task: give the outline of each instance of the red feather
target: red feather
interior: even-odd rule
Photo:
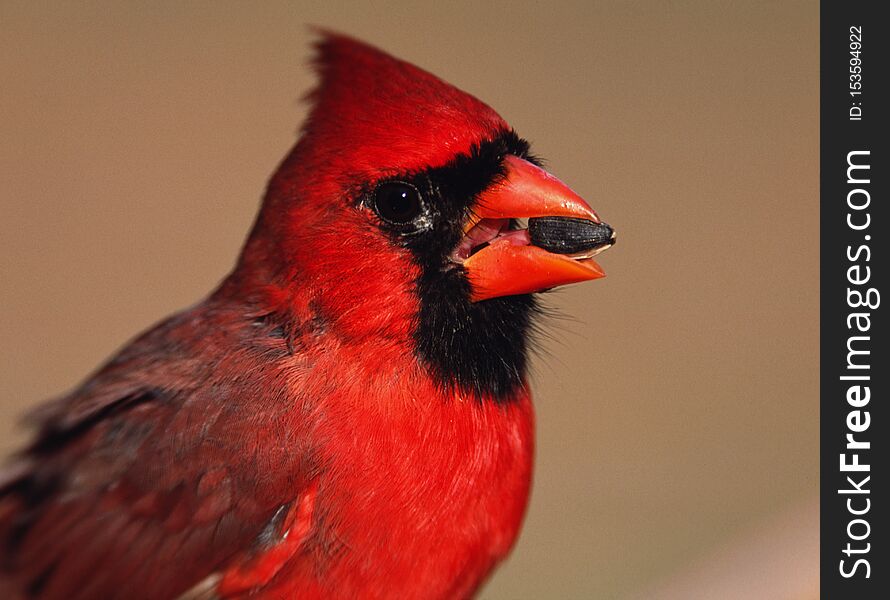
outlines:
[[[411,335],[419,305],[413,284],[419,270],[406,249],[395,247],[359,212],[336,200],[353,191],[342,183],[440,166],[508,126],[485,104],[417,68],[349,38],[328,34],[320,44],[317,64],[322,80],[301,139],[272,179],[260,215],[235,270],[208,299],[137,338],[73,393],[43,408],[36,417],[39,435],[9,472],[0,497],[0,596],[7,598],[168,598],[185,597],[332,598],[460,598],[471,595],[515,541],[527,502],[533,449],[533,417],[530,399],[523,389],[509,402],[496,402],[439,386],[415,357]]]

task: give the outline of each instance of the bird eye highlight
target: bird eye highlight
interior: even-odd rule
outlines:
[[[373,209],[380,218],[390,224],[398,226],[408,225],[417,219],[423,211],[423,206],[419,192],[414,186],[408,183],[397,181],[381,183],[374,192]]]

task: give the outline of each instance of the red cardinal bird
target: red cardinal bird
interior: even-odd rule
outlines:
[[[525,511],[533,465],[533,411],[525,376],[528,336],[537,308],[531,292],[603,276],[588,252],[567,254],[557,234],[519,228],[520,218],[542,218],[611,232],[581,198],[540,168],[525,142],[488,106],[420,69],[352,39],[328,33],[319,44],[316,62],[321,78],[302,137],[271,179],[260,213],[234,270],[204,302],[169,318],[136,339],[72,393],[36,412],[37,436],[9,467],[0,486],[0,595],[4,598],[76,599],[143,598],[461,598],[470,597],[514,543]],[[592,245],[598,250],[611,244],[611,234]]]

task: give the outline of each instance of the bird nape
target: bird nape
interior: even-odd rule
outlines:
[[[527,339],[537,310],[532,293],[604,276],[592,256],[614,243],[614,233],[578,195],[542,169],[526,143],[490,107],[428,73],[349,37],[323,34],[315,63],[321,79],[299,141],[272,177],[255,225],[231,274],[205,301],[165,320],[133,341],[71,393],[36,410],[30,420],[37,430],[31,444],[13,458],[0,479],[0,595],[4,598],[461,598],[470,597],[514,544],[527,503],[532,469],[534,423],[526,375]]]

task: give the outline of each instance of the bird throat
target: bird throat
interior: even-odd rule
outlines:
[[[416,352],[438,384],[447,389],[485,401],[507,403],[525,386],[529,337],[538,308],[536,300],[530,295],[507,296],[475,303],[469,301],[469,283],[456,269],[447,273],[423,274],[418,282],[420,308],[415,332]]]

